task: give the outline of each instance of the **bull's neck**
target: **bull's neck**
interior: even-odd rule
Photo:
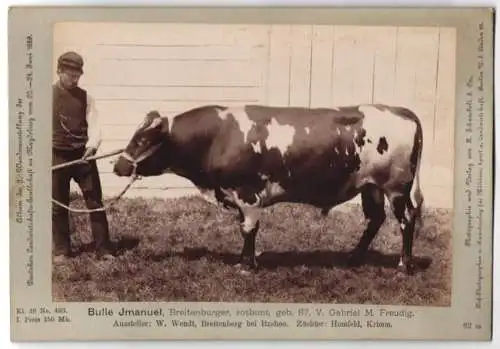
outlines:
[[[205,142],[176,142],[173,136],[168,145],[168,160],[167,171],[183,177],[198,185],[204,186],[207,180],[206,165],[206,160],[210,145]]]

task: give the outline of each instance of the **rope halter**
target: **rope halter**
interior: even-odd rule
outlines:
[[[125,151],[121,154],[123,158],[129,162],[130,162],[133,167],[133,171],[131,175],[133,178],[137,178],[138,176],[136,173],[138,164],[151,156],[160,148],[161,144],[161,143],[158,144],[151,147],[140,155],[137,159],[135,159],[129,154]]]

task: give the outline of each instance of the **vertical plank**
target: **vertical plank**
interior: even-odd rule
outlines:
[[[374,50],[371,33],[372,27],[346,26],[337,26],[335,30],[334,55],[333,87],[333,100],[336,105],[344,105],[366,103],[370,103],[372,99],[372,87]]]
[[[271,25],[269,60],[269,71],[267,85],[268,96],[267,97],[267,102],[269,105],[280,106],[285,106],[289,105],[290,71],[290,67],[291,38],[291,26],[287,25]]]
[[[455,112],[455,78],[456,58],[455,54],[456,50],[456,30],[453,28],[440,28],[439,55],[437,82],[437,95],[435,113],[435,132],[434,143],[440,145],[439,150],[433,153],[433,164],[437,166],[442,166],[452,171],[454,159],[454,134]]]
[[[337,105],[350,104],[352,99],[351,93],[352,79],[351,73],[354,67],[351,63],[354,59],[354,49],[356,38],[357,40],[356,33],[352,27],[344,26],[336,26],[334,31],[333,58],[332,87],[332,104]]]
[[[312,64],[311,71],[311,90],[310,103],[311,107],[325,107],[332,106],[332,96],[333,62],[334,26],[329,26],[315,25],[313,27],[312,50],[312,55],[311,60]]]
[[[436,146],[434,139],[434,119],[436,103],[437,67],[438,63],[439,35],[438,28],[424,28],[427,30],[417,31],[415,40],[418,44],[419,49],[415,54],[415,80],[414,101],[418,106],[422,120],[423,131],[426,136],[426,141],[424,145],[424,154],[427,158],[426,162],[432,166],[432,157],[435,152]]]
[[[247,25],[240,35],[243,34],[250,36],[255,43],[253,46],[250,46],[251,53],[249,58],[254,57],[256,58],[252,60],[252,67],[259,75],[258,83],[256,87],[259,90],[258,95],[258,103],[266,103],[268,92],[267,90],[268,86],[267,84],[269,72],[269,65],[270,47],[271,29],[271,25]],[[245,41],[244,37],[236,38],[236,42],[229,48],[233,51],[238,52],[243,47],[240,41]],[[234,25],[227,25],[227,31],[234,31]]]
[[[375,45],[374,53],[373,88],[373,103],[390,104],[395,104],[399,103],[394,97],[395,70],[396,64],[396,53],[397,27],[380,27],[378,28],[374,28],[373,32],[374,34],[373,41]]]
[[[265,25],[265,42],[264,56],[261,57],[262,75],[263,73],[262,80],[262,84],[260,92],[260,104],[268,104],[269,92],[269,82],[271,71],[270,61],[271,49],[272,25]]]
[[[354,71],[355,80],[352,86],[351,92],[356,98],[353,102],[357,104],[366,103],[370,103],[373,101],[374,93],[374,70],[376,62],[375,52],[376,47],[375,43],[380,32],[378,27],[362,27],[360,30],[360,39],[357,43],[356,66],[358,67]]]
[[[395,100],[397,104],[405,106],[411,109],[418,115],[421,120],[425,139],[424,144],[422,165],[425,167],[431,165],[432,154],[434,145],[432,141],[434,131],[433,124],[435,104],[435,96],[437,76],[438,38],[438,28],[410,27],[401,27],[398,29],[397,48],[396,75],[395,88]]]
[[[289,106],[309,107],[310,103],[311,60],[312,38],[312,25],[294,25],[292,29],[291,37],[292,43],[290,73],[290,101]]]
[[[413,100],[415,85],[415,63],[414,59],[415,49],[415,44],[413,41],[413,33],[412,28],[398,27],[396,35],[396,51],[395,74],[395,78],[393,88],[393,93],[395,101],[400,105],[413,109],[416,107]],[[416,110],[417,113],[420,112]]]

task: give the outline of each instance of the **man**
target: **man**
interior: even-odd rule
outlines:
[[[101,143],[100,129],[93,99],[88,95],[86,91],[78,86],[79,79],[83,73],[83,59],[77,52],[66,52],[59,57],[57,64],[58,81],[53,85],[53,165],[59,164],[78,159],[90,157],[96,153]],[[101,183],[95,159],[84,163],[52,171],[52,194],[54,199],[65,205],[69,205],[70,183],[71,179],[75,180],[81,190],[88,209],[94,209],[103,207]],[[52,221],[54,252],[54,262],[60,262],[66,257],[74,256],[70,241],[69,218],[69,211],[57,204],[53,204]],[[109,235],[109,227],[105,211],[90,212],[91,229],[94,240],[96,254],[99,259],[112,257],[114,251]]]

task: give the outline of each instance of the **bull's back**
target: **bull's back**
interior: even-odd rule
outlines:
[[[204,173],[208,175],[244,185],[246,181],[258,180],[262,177],[277,181],[290,188],[297,187],[305,183],[309,185],[328,186],[334,183],[345,182],[356,173],[376,169],[384,171],[394,157],[403,159],[412,149],[414,137],[419,124],[412,113],[402,108],[395,108],[378,105],[371,105],[331,108],[274,107],[254,105],[239,107],[208,106],[191,114],[192,123],[202,126],[198,131],[202,134],[209,134],[211,140],[197,151]],[[208,127],[211,131],[207,133],[204,127]]]
[[[346,107],[338,109],[324,108],[278,107],[254,105],[251,105],[239,108],[219,108],[219,115],[223,123],[223,132],[219,135],[222,140],[232,147],[247,147],[252,144],[258,153],[260,145],[268,149],[275,148],[279,150],[282,155],[292,155],[294,151],[309,146],[317,148],[327,144],[333,139],[349,137],[349,133],[341,134],[342,130],[353,130],[359,127],[363,121],[364,115],[360,113],[357,107]]]

